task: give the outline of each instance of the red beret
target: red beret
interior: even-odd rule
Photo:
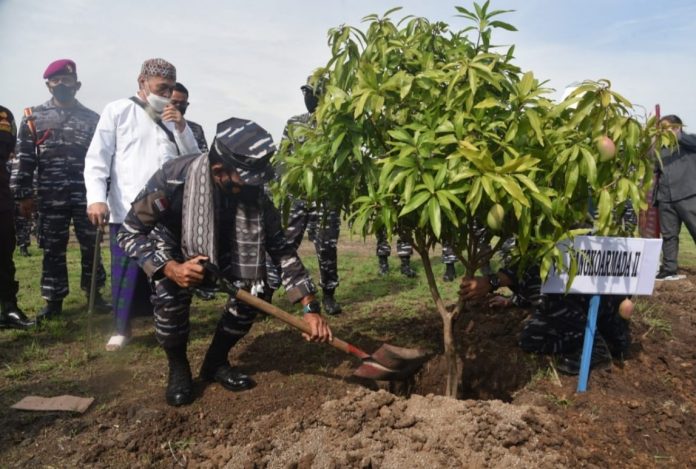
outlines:
[[[72,75],[76,75],[76,66],[75,62],[69,59],[61,59],[53,62],[47,67],[42,78],[47,79],[57,74]]]

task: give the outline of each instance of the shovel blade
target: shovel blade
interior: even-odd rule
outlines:
[[[388,381],[390,380],[399,379],[400,374],[400,370],[395,370],[385,367],[371,359],[368,358],[363,360],[361,365],[353,372],[353,375],[360,378],[375,380],[384,380]]]
[[[411,349],[393,346],[388,344],[384,344],[373,354],[368,358],[363,360],[363,363],[354,371],[353,375],[357,377],[362,378],[387,381],[404,379],[414,374],[430,357],[430,352],[417,349]]]
[[[388,344],[383,344],[380,348],[371,355],[373,360],[387,368],[396,370],[405,369],[417,369],[424,363],[429,360],[431,353],[425,350],[399,347]]]

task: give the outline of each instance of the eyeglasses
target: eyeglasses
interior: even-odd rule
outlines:
[[[49,85],[55,86],[61,83],[65,85],[70,86],[77,84],[77,78],[72,75],[58,75],[50,77],[48,80]]]
[[[171,100],[170,102],[176,107],[186,109],[190,104],[190,103],[185,101]]]

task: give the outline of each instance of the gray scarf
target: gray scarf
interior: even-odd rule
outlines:
[[[214,186],[210,172],[210,166],[207,153],[204,153],[194,160],[186,177],[182,210],[182,227],[181,238],[182,252],[187,259],[200,255],[207,256],[212,263],[218,265],[218,256],[216,238],[218,232],[216,224]],[[234,221],[234,230],[229,231],[230,259],[230,266],[220,266],[222,270],[228,272],[234,279],[257,280],[265,279],[265,234],[261,204],[251,204],[237,203]]]

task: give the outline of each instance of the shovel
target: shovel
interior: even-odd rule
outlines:
[[[353,373],[355,377],[387,381],[404,379],[415,373],[430,357],[430,353],[422,350],[405,348],[384,344],[372,354],[368,353],[349,343],[334,337],[328,344],[342,351],[361,359],[362,363]],[[312,334],[309,325],[301,319],[237,287],[231,282],[222,276],[218,267],[207,261],[202,263],[205,268],[214,278],[220,288],[231,296],[265,313],[270,315],[307,334]]]

